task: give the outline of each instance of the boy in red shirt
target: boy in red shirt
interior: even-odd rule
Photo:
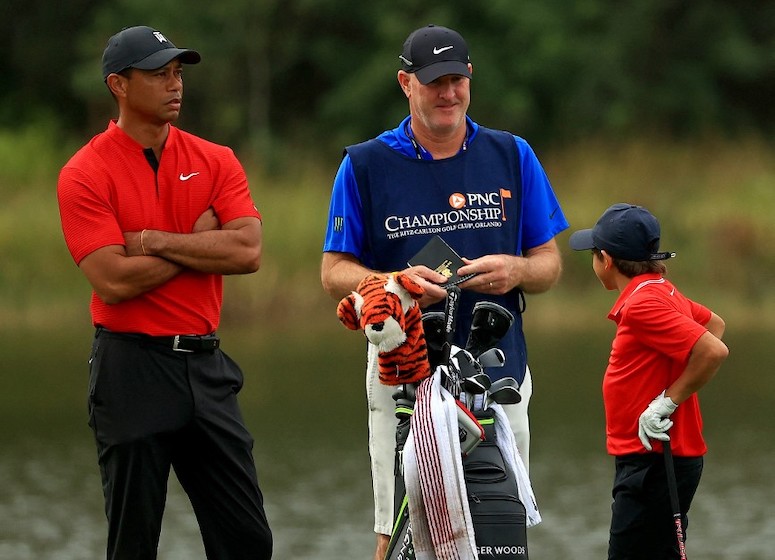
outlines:
[[[713,377],[729,353],[721,339],[725,325],[721,318],[704,306],[685,297],[665,277],[666,267],[663,261],[676,254],[659,251],[660,229],[657,219],[644,208],[619,202],[608,208],[593,228],[575,232],[569,239],[573,250],[593,250],[593,271],[607,290],[618,290],[620,294],[608,317],[616,323],[617,328],[603,382],[603,392],[606,420],[607,449],[616,461],[608,560],[654,560],[678,558],[679,552],[669,501],[662,442],[670,440],[673,451],[683,530],[686,535],[687,514],[701,476],[706,445],[702,435],[702,420],[696,392]]]

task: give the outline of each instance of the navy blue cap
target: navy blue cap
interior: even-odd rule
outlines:
[[[595,249],[604,250],[614,258],[630,261],[642,261],[663,260],[676,256],[671,252],[659,252],[660,228],[658,220],[646,209],[640,206],[624,203],[618,203],[609,207],[602,215],[593,228],[576,231],[569,239],[570,247],[574,250],[584,250]]]
[[[181,62],[188,64],[195,64],[201,61],[201,55],[195,50],[178,48],[160,32],[147,26],[135,26],[125,28],[110,38],[103,54],[102,63],[104,80],[112,73],[117,73],[129,68],[136,68],[144,70],[153,70],[163,67],[175,58],[179,58]]]
[[[468,48],[462,36],[454,30],[445,27],[430,25],[416,30],[409,35],[404,43],[402,53],[399,57],[402,63],[402,69],[406,72],[415,74],[420,82],[425,85],[444,75],[461,75],[471,79],[471,73],[468,66],[469,62]]]

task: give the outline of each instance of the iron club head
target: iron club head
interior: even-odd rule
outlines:
[[[456,362],[461,375],[464,378],[474,376],[482,372],[482,369],[471,353],[463,349],[459,349],[453,357]]]
[[[480,355],[477,360],[482,367],[502,367],[505,363],[505,354],[500,348],[491,348]]]
[[[471,376],[464,378],[463,383],[465,392],[473,395],[485,393],[490,388],[491,384],[490,377],[486,374],[481,372]]]
[[[485,409],[493,402],[500,404],[516,404],[522,401],[519,392],[519,383],[512,377],[506,377],[497,380],[492,383],[485,402]]]

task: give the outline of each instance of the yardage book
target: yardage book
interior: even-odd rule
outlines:
[[[440,273],[446,277],[447,281],[444,285],[445,287],[459,284],[475,276],[475,274],[469,274],[461,277],[457,275],[457,270],[465,264],[460,256],[439,236],[435,235],[418,253],[407,262],[411,266],[424,265],[433,270]]]

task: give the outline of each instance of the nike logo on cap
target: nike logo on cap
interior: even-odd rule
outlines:
[[[442,53],[443,52],[455,48],[453,47],[455,46],[451,45],[450,46],[440,47],[442,48],[434,47],[433,52],[434,56]]]
[[[180,181],[186,181],[195,176],[200,174],[200,172],[194,172],[186,175],[182,173],[180,173],[179,177]]]

